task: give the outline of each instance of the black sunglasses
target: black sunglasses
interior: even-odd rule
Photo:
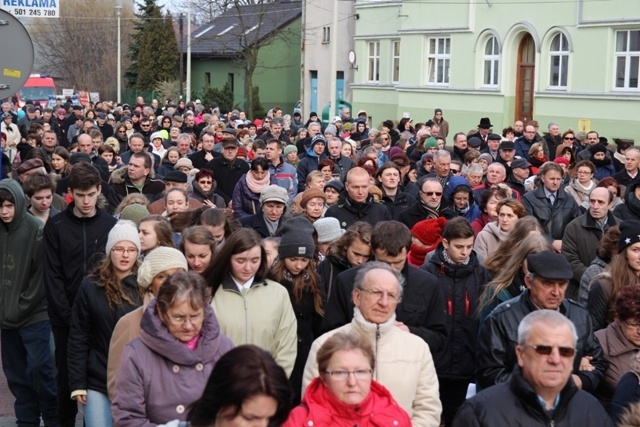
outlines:
[[[529,345],[525,347],[533,348],[535,352],[540,355],[546,356],[550,355],[554,348],[558,348],[558,351],[561,357],[565,357],[566,358],[574,356],[575,352],[575,348],[569,347],[563,347],[559,346],[559,347],[544,345]]]

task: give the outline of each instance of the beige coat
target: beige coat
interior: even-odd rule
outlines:
[[[376,354],[375,379],[389,390],[398,403],[411,417],[413,427],[439,427],[442,407],[439,397],[439,385],[431,353],[425,341],[416,335],[401,330],[394,326],[395,315],[386,323],[378,325],[366,321],[359,310],[355,308],[352,322],[339,328],[324,334],[314,341],[304,370],[302,396],[311,381],[319,375],[316,360],[316,354],[323,343],[335,333],[356,331],[370,338]]]
[[[625,373],[630,372],[630,362],[633,357],[640,349],[640,348],[632,344],[623,334],[620,324],[616,320],[605,328],[595,332],[595,335],[599,341],[603,351],[605,358],[610,364],[606,372],[605,387],[608,396],[612,395],[619,381]]]
[[[499,226],[497,221],[495,221],[487,224],[478,234],[474,243],[474,251],[486,259],[489,256],[496,250],[501,242],[508,236],[508,232],[502,231]]]

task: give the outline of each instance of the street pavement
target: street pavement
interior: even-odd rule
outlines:
[[[16,421],[13,408],[14,400],[13,396],[9,390],[7,384],[3,371],[0,370],[0,427],[16,427]],[[75,427],[81,427],[83,426],[81,413],[79,412]],[[1,366],[1,359],[0,361],[0,368]]]

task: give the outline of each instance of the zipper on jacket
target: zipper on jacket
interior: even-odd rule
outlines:
[[[376,363],[376,370],[375,368],[376,376],[376,381],[378,381],[378,375],[379,369],[377,369],[378,359],[378,348],[379,340],[381,335],[380,330],[380,325],[376,325],[375,343],[376,343],[375,347]]]

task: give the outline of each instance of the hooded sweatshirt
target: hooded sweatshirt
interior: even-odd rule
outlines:
[[[0,271],[0,329],[19,329],[48,319],[46,304],[46,294],[42,283],[43,273],[43,223],[31,215],[27,214],[25,197],[22,189],[16,180],[7,179],[0,181],[0,188],[8,191],[15,201],[15,215],[12,221],[8,223],[0,222],[0,257],[2,264]]]

